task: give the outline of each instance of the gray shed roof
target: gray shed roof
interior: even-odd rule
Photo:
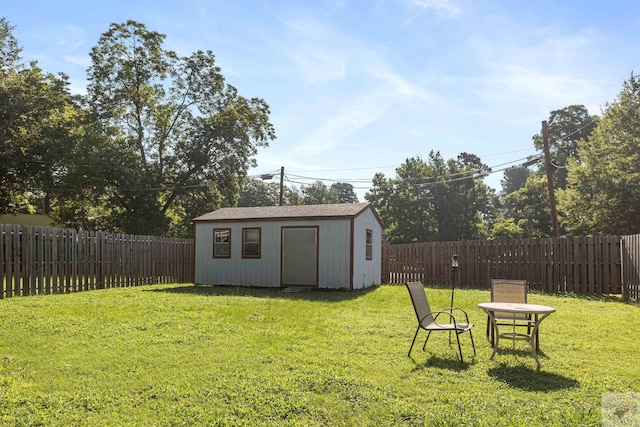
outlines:
[[[322,219],[355,217],[367,209],[371,208],[382,227],[382,223],[376,211],[370,203],[344,203],[342,204],[302,205],[258,207],[240,207],[222,208],[195,218],[193,222],[243,221],[248,220],[274,220],[297,219]]]

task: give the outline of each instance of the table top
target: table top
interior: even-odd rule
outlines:
[[[478,304],[478,307],[486,311],[496,311],[514,313],[541,314],[548,313],[552,313],[556,311],[556,309],[552,307],[542,305],[523,303],[490,302]]]

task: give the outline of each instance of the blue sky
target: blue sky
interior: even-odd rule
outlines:
[[[80,1],[0,0],[0,12],[13,26],[26,60],[36,60],[45,71],[67,73],[74,93],[84,92],[90,50],[111,23],[134,19],[167,36],[164,46],[184,55],[199,49],[213,51],[226,79],[244,96],[264,98],[270,106],[278,139],[259,152],[253,174],[278,171],[283,165],[290,186],[321,179],[328,185],[337,180],[354,184],[361,201],[376,171],[393,178],[396,168],[412,155],[426,157],[431,150],[440,151],[444,158],[454,158],[461,152],[473,153],[497,171],[535,153],[531,140],[551,111],[573,104],[584,104],[591,114],[599,114],[603,105],[614,100],[627,77],[640,69],[640,1],[544,0],[320,0],[252,1],[230,0]],[[502,172],[495,172],[485,181],[499,191]]]

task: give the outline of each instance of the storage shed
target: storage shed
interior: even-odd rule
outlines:
[[[382,223],[375,209],[369,203],[223,208],[193,219],[195,234],[195,284],[208,285],[232,285],[266,287],[296,287],[300,286],[323,289],[360,289],[381,283],[381,265]]]

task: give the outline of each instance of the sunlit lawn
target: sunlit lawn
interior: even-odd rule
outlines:
[[[320,292],[286,293],[279,290],[197,287],[177,284],[103,290],[73,294],[15,298],[0,301],[0,423],[9,426],[93,426],[248,425],[360,426],[447,425],[496,426],[601,425],[601,399],[604,392],[640,392],[640,306],[607,299],[531,294],[528,302],[555,306],[557,311],[542,323],[540,335],[542,370],[538,371],[525,343],[517,343],[515,352],[509,341],[492,362],[485,335],[486,317],[476,304],[489,300],[489,290],[456,290],[456,303],[470,312],[478,354],[474,360],[468,335],[461,335],[466,364],[457,361],[457,348],[449,346],[447,334],[432,335],[425,353],[417,344],[410,359],[406,354],[415,330],[415,319],[408,294],[404,286],[384,286],[363,292]],[[426,291],[434,310],[449,305],[449,289],[429,286]]]

